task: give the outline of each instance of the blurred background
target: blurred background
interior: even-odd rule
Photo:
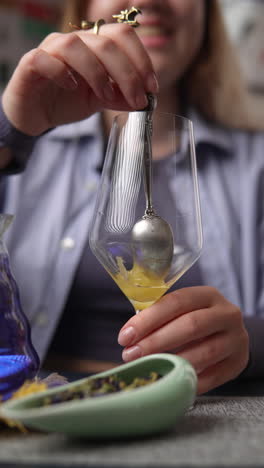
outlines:
[[[0,0],[0,93],[10,76],[20,57],[28,50],[38,45],[43,38],[52,31],[58,30],[61,9],[63,5],[63,0]],[[251,92],[264,94],[264,0],[219,0],[224,14],[224,18],[232,40],[238,52],[245,77]]]
[[[60,17],[60,9],[63,4],[63,0],[0,0],[0,93],[9,78],[21,56],[27,51],[37,46],[46,35],[53,31],[58,30],[58,26]]]
[[[242,67],[245,77],[252,92],[260,93],[264,93],[264,0],[220,0],[223,11],[226,24],[232,40],[238,51]]]

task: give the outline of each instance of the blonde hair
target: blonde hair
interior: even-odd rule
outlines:
[[[203,45],[195,61],[183,78],[183,89],[189,105],[194,106],[205,118],[225,126],[239,129],[258,130],[264,130],[264,98],[257,97],[249,92],[247,84],[243,79],[237,55],[227,33],[218,0],[207,0],[207,18],[205,34]],[[67,0],[62,20],[62,31],[69,31],[69,22],[80,26],[81,20],[85,19],[86,0]]]

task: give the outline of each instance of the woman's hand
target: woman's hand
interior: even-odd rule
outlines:
[[[144,108],[147,104],[146,92],[157,93],[157,84],[150,59],[132,27],[126,24],[106,24],[100,27],[100,32],[97,36],[91,31],[76,31],[68,34],[52,33],[41,43],[39,47],[25,54],[20,61],[3,95],[3,108],[9,120],[21,131],[30,135],[38,135],[50,128],[58,125],[83,119],[95,112],[105,108],[120,110],[132,110]]]
[[[214,288],[205,286],[180,289],[166,295],[155,304],[132,317],[121,329],[118,340],[120,345],[125,346],[123,353],[123,360],[129,361],[148,354],[163,352],[171,352],[188,360],[194,367],[198,375],[198,394],[206,392],[238,376],[246,366],[249,358],[249,342],[247,333],[244,327],[241,313],[238,307],[229,302]]]

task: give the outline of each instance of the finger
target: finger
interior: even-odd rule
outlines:
[[[192,365],[198,374],[199,374],[209,367],[214,365],[223,360],[229,357],[237,348],[239,340],[235,339],[230,339],[230,335],[226,333],[217,333],[195,343],[190,346],[185,347],[182,351],[178,352],[177,355],[189,361]]]
[[[122,356],[124,361],[130,361],[136,358],[150,354],[168,351],[185,346],[223,330],[223,319],[220,314],[214,313],[214,308],[210,309],[203,309],[190,312],[170,321],[152,332],[141,338],[142,332],[140,329],[138,332],[137,338],[134,342],[124,349]]]
[[[98,60],[102,63],[111,79],[117,84],[130,105],[137,109],[141,109],[147,105],[146,91],[143,80],[134,62],[126,53],[126,47],[122,46],[122,47],[110,37],[111,29],[109,35],[105,35],[101,34],[102,27],[98,36],[88,32],[79,32],[77,33],[89,49],[93,51]],[[148,66],[146,70],[152,70],[152,66]],[[123,25],[129,30],[131,29],[128,25]],[[116,25],[111,27],[115,30],[116,29]],[[107,25],[106,30],[108,30],[109,25]],[[124,38],[124,43],[126,38]]]
[[[213,301],[211,296],[215,294],[214,288],[204,287],[192,287],[190,288],[184,288],[170,293],[166,295],[153,305],[134,316],[124,325],[120,331],[118,339],[119,344],[123,346],[127,346],[132,344],[149,334],[175,319],[194,310],[203,309],[210,307]],[[194,322],[192,328],[197,325]]]
[[[204,309],[196,310],[183,314],[168,322],[160,327],[153,330],[142,337],[142,330],[138,328],[137,333],[134,327],[134,336],[132,341],[123,352],[123,360],[128,361],[133,360],[137,357],[159,352],[169,351],[180,348],[187,345],[191,345],[198,340],[204,339],[219,332],[236,330],[236,337],[239,329],[244,338],[244,329],[242,325],[241,313],[239,309],[225,301],[223,306],[219,305]],[[124,332],[131,330],[131,326]]]
[[[109,74],[93,52],[84,43],[76,33],[69,33],[71,34],[61,35],[54,34],[54,40],[50,40],[42,45],[42,50],[44,50],[61,61],[83,78],[99,99],[106,103],[113,102],[115,98],[115,93],[109,78]]]
[[[151,60],[138,36],[133,28],[126,24],[107,24],[100,28],[100,36],[105,36],[113,40],[117,44],[119,49],[123,51],[128,58],[129,62],[133,64],[141,77],[145,86],[145,91],[156,94],[158,91],[158,84]]]
[[[49,39],[43,46],[50,54],[55,55],[67,64],[80,75],[81,75],[93,90],[98,99],[107,105],[115,100],[115,95],[112,83],[112,79],[118,85],[128,103],[133,109],[142,108],[147,105],[147,100],[141,78],[137,72],[123,52],[119,50],[115,43],[109,38],[92,34],[88,32],[78,32],[65,35],[60,35],[54,34],[54,40]]]
[[[74,90],[78,87],[78,83],[68,67],[61,61],[50,55],[46,51],[39,49],[33,49],[22,57],[19,67],[15,70],[14,76],[19,74],[20,78],[19,82],[23,82],[27,87],[31,87],[33,82],[37,86],[42,78],[53,81],[55,83],[60,87],[64,89]]]
[[[222,361],[210,367],[205,370],[198,376],[198,380],[197,393],[202,394],[211,390],[219,386],[224,384],[229,381],[235,379],[242,372],[246,365],[244,360],[241,357],[240,353],[237,353]]]

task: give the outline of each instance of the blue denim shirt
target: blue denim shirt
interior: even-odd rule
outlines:
[[[13,175],[2,176],[1,183],[5,183],[4,196],[1,201],[4,212],[15,214],[15,218],[6,238],[13,270],[20,289],[23,307],[31,323],[33,342],[40,356],[44,356],[62,312],[80,259],[86,243],[100,177],[99,170],[104,146],[99,114],[83,121],[58,127],[36,140],[30,157],[28,137],[23,144],[23,136],[14,130],[9,129],[7,124],[0,126],[0,147],[8,144],[12,148],[17,167],[25,165],[24,171]],[[227,129],[207,123],[193,111],[189,116],[193,119],[196,142],[198,173],[202,214],[204,245],[202,254],[198,262],[203,284],[215,286],[227,299],[241,307],[245,317],[249,316],[264,317],[264,250],[263,246],[264,224],[264,135]]]

